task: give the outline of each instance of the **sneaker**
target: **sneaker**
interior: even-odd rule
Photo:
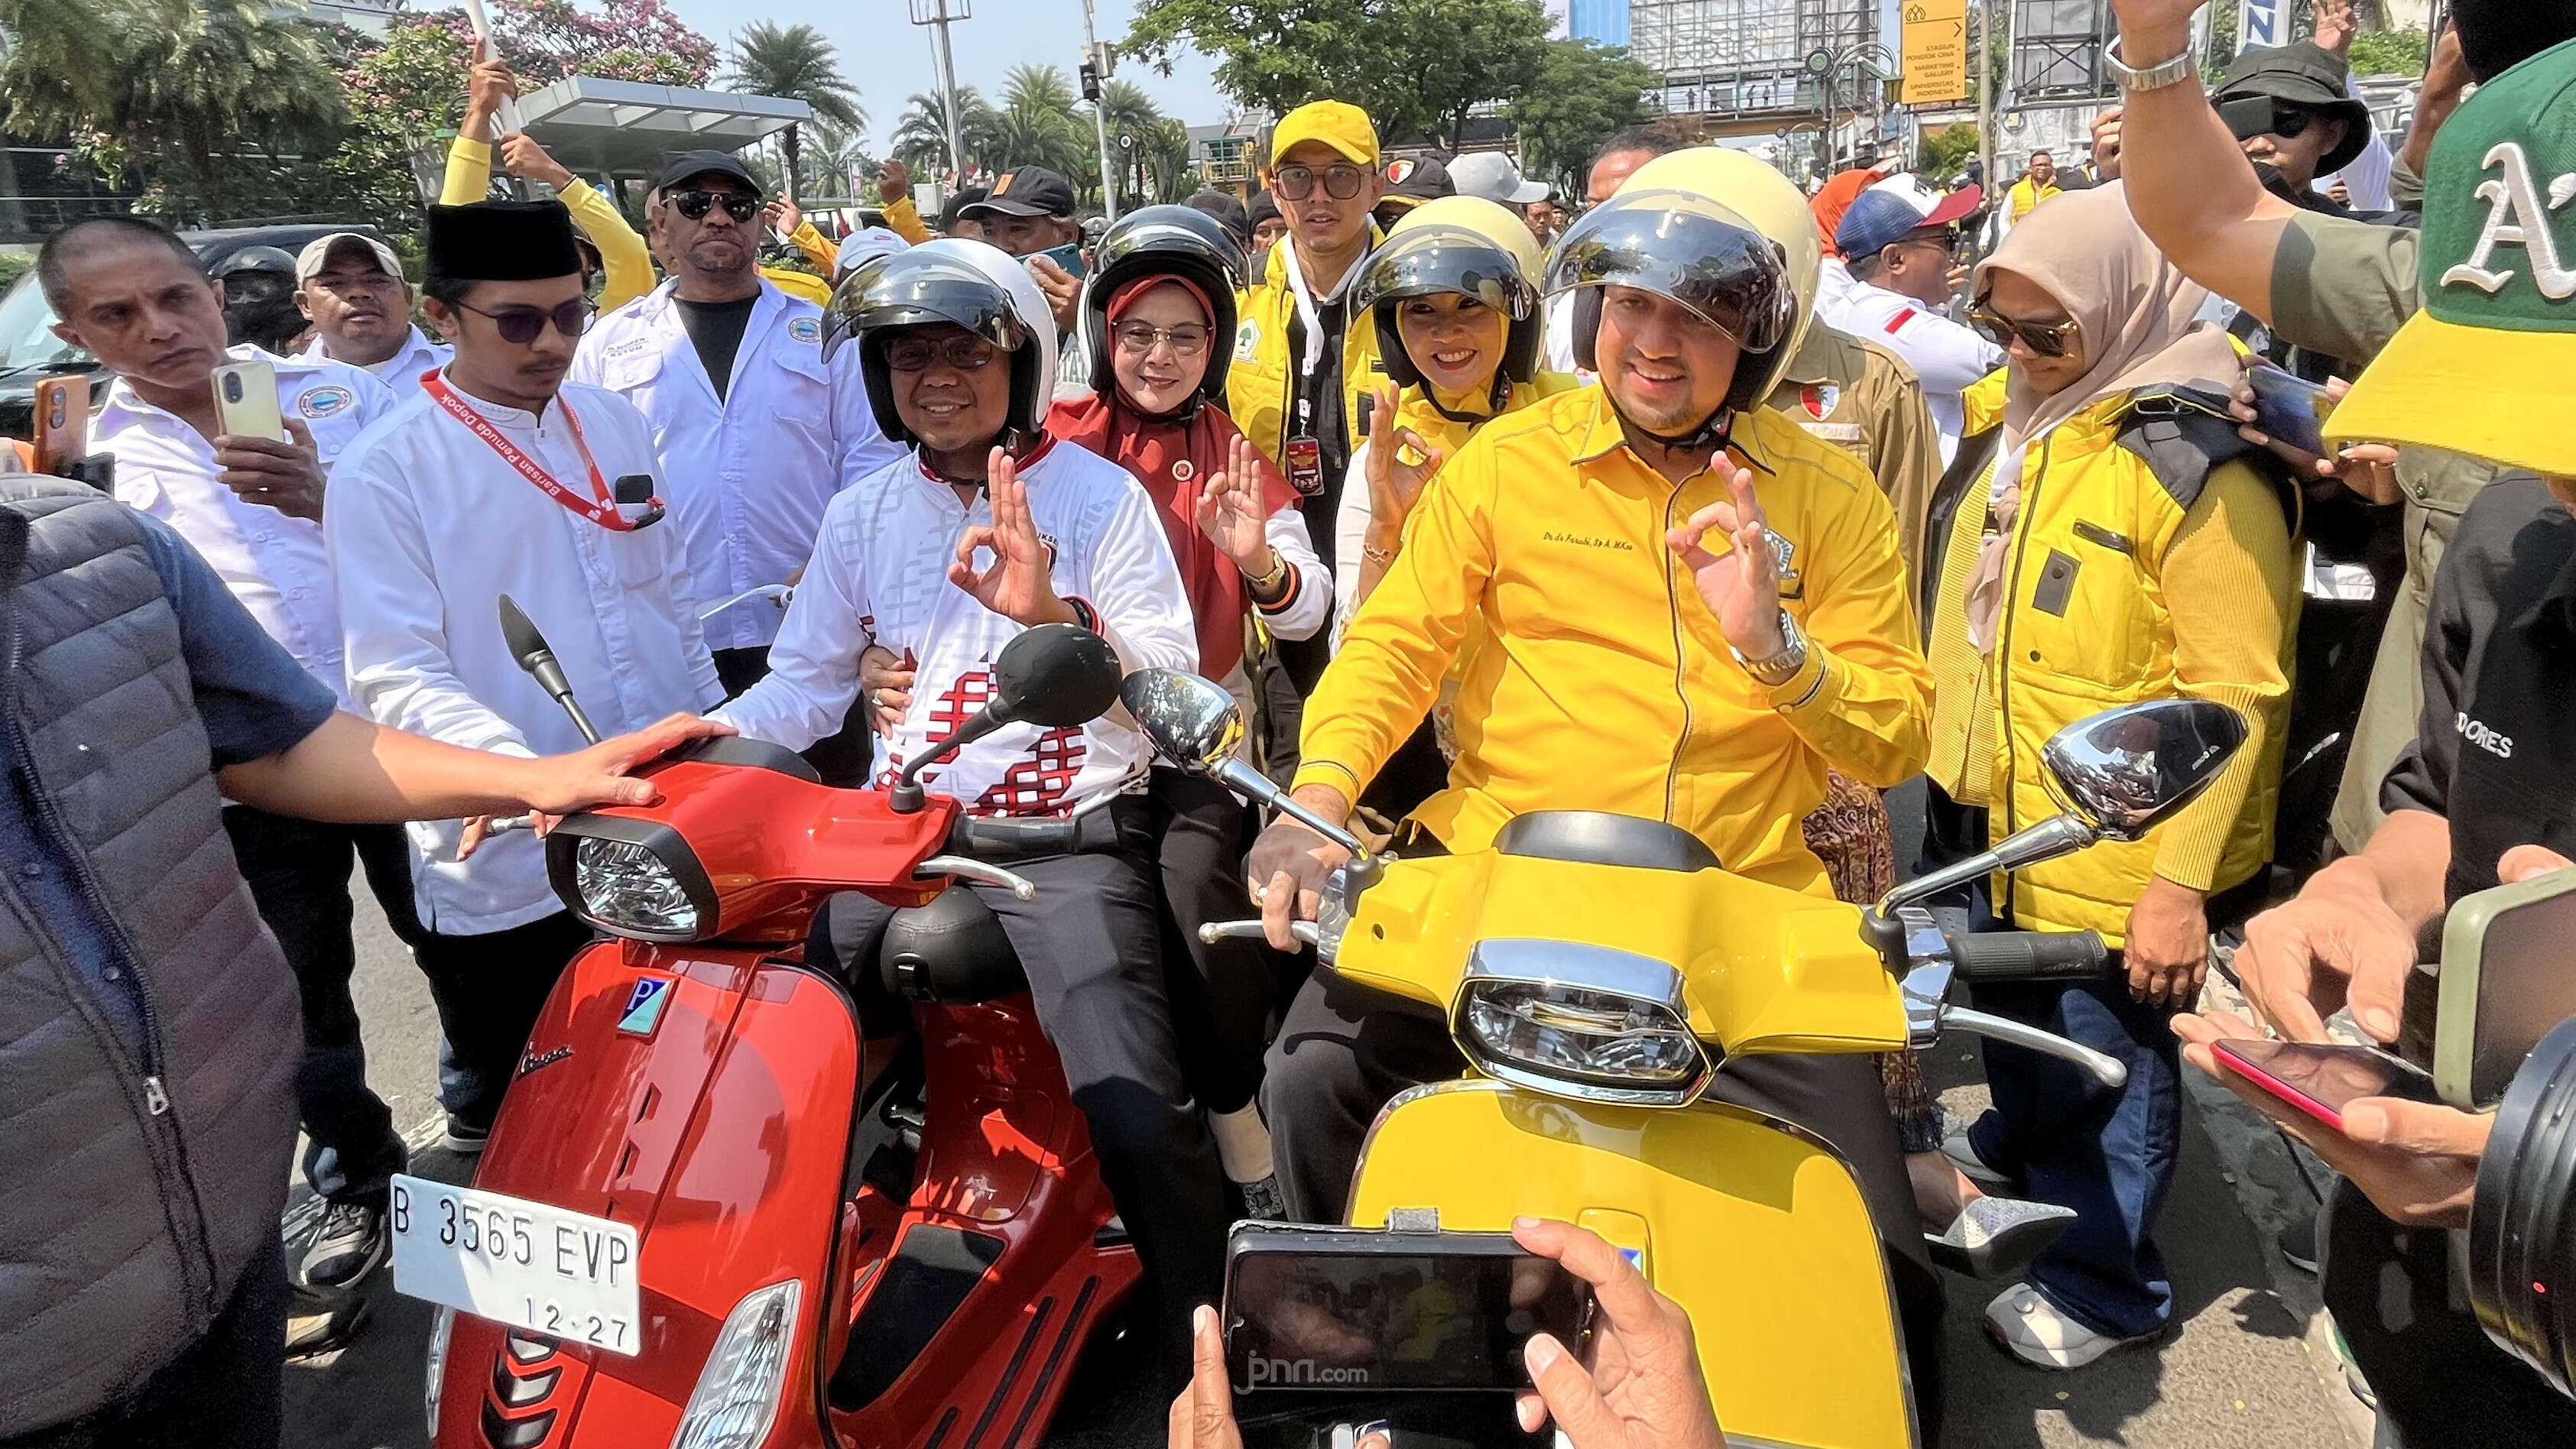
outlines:
[[[2009,1287],[1986,1307],[1984,1318],[1990,1336],[2017,1359],[2036,1368],[2066,1371],[2083,1367],[2115,1349],[2152,1342],[2161,1337],[2161,1332],[2125,1339],[2097,1332],[2065,1315],[2026,1282]]]
[[[1274,1173],[1255,1182],[1233,1184],[1243,1201],[1245,1219],[1273,1222],[1289,1222],[1290,1218],[1277,1178]]]
[[[367,1317],[368,1301],[362,1296],[335,1289],[320,1289],[292,1284],[293,1295],[287,1319],[285,1341],[286,1357],[291,1360],[331,1353],[348,1346]]]
[[[2015,1178],[1989,1165],[1977,1154],[1966,1126],[1961,1126],[1943,1136],[1940,1150],[1961,1172],[1984,1189],[1991,1191],[2009,1191],[2018,1185]]]
[[[347,1202],[329,1203],[315,1237],[301,1264],[303,1281],[318,1288],[346,1289],[355,1287],[385,1261],[389,1246],[385,1211],[379,1207]]]
[[[2311,1209],[2281,1229],[2274,1241],[2281,1255],[2290,1265],[2312,1276],[2319,1272],[2317,1234],[2319,1224],[2317,1210]]]
[[[450,1112],[446,1117],[443,1144],[448,1151],[465,1156],[477,1156],[485,1149],[490,1128],[488,1124],[472,1124]]]

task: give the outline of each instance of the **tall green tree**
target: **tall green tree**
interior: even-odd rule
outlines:
[[[1625,48],[1602,47],[1584,39],[1547,41],[1534,83],[1511,100],[1506,110],[1515,127],[1522,157],[1530,175],[1553,182],[1561,195],[1581,195],[1584,171],[1601,145],[1619,132],[1646,120],[1650,112],[1643,93],[1661,82],[1660,72],[1628,58]]]
[[[914,93],[910,98],[892,139],[893,154],[904,159],[909,167],[930,175],[942,174],[949,164],[945,106],[937,93]],[[958,89],[961,159],[970,169],[994,155],[992,143],[999,115],[972,86]]]
[[[1115,78],[1105,84],[1099,106],[1109,137],[1112,160],[1119,163],[1122,207],[1142,204],[1148,196],[1160,194],[1152,184],[1151,165],[1152,151],[1166,117],[1142,87],[1131,81]]]
[[[1239,103],[1283,112],[1312,99],[1336,98],[1358,105],[1372,117],[1384,142],[1422,138],[1454,149],[1471,108],[1520,94],[1535,83],[1553,21],[1539,0],[1142,0],[1123,46],[1169,74],[1174,56],[1187,48],[1216,57],[1216,83]]]
[[[733,62],[724,82],[735,91],[805,101],[817,119],[848,131],[863,130],[868,121],[857,89],[840,72],[834,46],[814,27],[803,23],[785,27],[764,20],[747,26],[735,37]],[[780,138],[793,191],[803,192],[802,139],[799,124],[789,124]]]
[[[1013,67],[1006,76],[1003,106],[990,139],[989,164],[1004,169],[1035,164],[1059,172],[1081,190],[1096,190],[1097,168],[1088,116],[1076,117],[1076,95],[1070,79],[1059,66],[1024,64]]]
[[[255,204],[275,199],[256,177],[278,169],[278,157],[326,153],[338,139],[345,117],[338,77],[326,61],[313,26],[279,14],[264,0],[86,0],[94,42],[80,42],[66,31],[59,0],[0,0],[0,25],[14,39],[0,72],[11,129],[24,133],[95,136],[91,154],[119,176],[148,175],[164,208],[188,221],[221,218],[237,201]],[[77,74],[60,68],[74,55],[99,68]]]
[[[1186,124],[1177,118],[1165,117],[1157,122],[1144,147],[1144,166],[1156,199],[1166,202],[1183,202],[1198,189],[1198,174],[1192,162],[1190,141]]]

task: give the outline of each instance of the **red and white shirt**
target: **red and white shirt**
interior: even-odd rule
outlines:
[[[1938,432],[1941,456],[1945,465],[1954,458],[1964,421],[1963,392],[2005,362],[2002,351],[1980,335],[1921,302],[1870,283],[1854,282],[1830,304],[1820,297],[1818,316],[1841,331],[1880,343],[1899,355],[1917,374]]]
[[[991,696],[993,661],[1024,626],[987,608],[946,577],[959,540],[969,528],[993,522],[988,499],[961,506],[955,489],[908,455],[853,482],[826,506],[820,538],[769,653],[770,674],[713,714],[746,736],[801,750],[839,729],[860,689],[859,658],[868,645],[880,645],[915,664],[912,704],[887,750],[877,783],[889,784],[905,762],[941,743]],[[1199,650],[1190,602],[1150,497],[1125,470],[1078,446],[1049,440],[1018,465],[1057,595],[1086,607],[1128,671],[1148,667],[1195,669]],[[1151,750],[1119,709],[1108,716],[1073,729],[1014,724],[971,744],[921,777],[929,789],[958,798],[971,814],[1055,815],[1127,781]]]

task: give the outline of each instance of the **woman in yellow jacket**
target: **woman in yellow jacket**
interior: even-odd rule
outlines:
[[[1524,221],[1490,199],[1460,196],[1435,199],[1411,210],[1368,257],[1354,283],[1353,304],[1374,332],[1388,379],[1365,402],[1365,439],[1352,456],[1337,506],[1334,639],[1393,563],[1413,501],[1444,459],[1455,454],[1477,427],[1573,384],[1573,378],[1538,372],[1542,320],[1537,299],[1541,252]],[[1451,753],[1427,722],[1383,769],[1363,803],[1393,821],[1443,786]],[[1445,720],[1446,700],[1433,711],[1434,723]]]
[[[2046,1025],[2128,1063],[2128,1087],[2110,1093],[2075,1069],[1997,1044],[1984,1053],[1995,1106],[1943,1147],[1971,1177],[2024,1181],[2029,1196],[2077,1210],[2078,1223],[1987,1309],[1989,1331],[2020,1359],[2043,1368],[2077,1368],[2115,1347],[2161,1335],[2171,1312],[2170,1282],[2151,1234],[2179,1153],[2181,1108],[2170,1014],[2197,999],[2212,928],[2259,905],[2268,862],[2299,597],[2295,559],[2298,499],[2226,419],[2225,399],[2239,364],[2224,334],[2192,320],[2208,295],[2173,268],[2136,228],[2117,184],[2056,199],[2018,225],[1976,275],[1971,321],[2008,351],[1998,419],[1993,388],[1974,390],[1964,457],[1987,454],[1952,523],[1936,600],[1931,656],[1937,691],[1930,776],[1963,805],[1986,807],[1990,840],[2054,813],[2040,766],[2040,746],[2064,724],[2124,702],[2187,694],[2226,703],[2247,717],[2250,740],[2213,789],[2138,843],[2108,844],[2002,878],[1996,911],[2021,929],[2096,930],[2123,955],[2126,979],[2097,985],[1980,990],[1980,1004]]]

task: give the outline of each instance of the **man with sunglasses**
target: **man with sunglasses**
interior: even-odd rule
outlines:
[[[2308,209],[2339,215],[2346,209],[2312,187],[2318,177],[2338,171],[2362,154],[2373,133],[2367,105],[2346,93],[2347,63],[2311,42],[2244,51],[2231,63],[2210,100],[2259,174],[2267,167],[2279,176],[2281,195]]]
[[[534,756],[582,748],[582,734],[510,653],[494,610],[505,594],[541,629],[586,712],[605,735],[636,729],[676,712],[700,713],[723,698],[695,611],[685,540],[661,515],[666,491],[649,424],[625,398],[566,378],[591,318],[570,216],[559,202],[496,201],[429,208],[425,315],[456,347],[450,363],[344,456],[325,529],[339,591],[350,689],[360,710],[383,724],[471,748]],[[423,932],[415,948],[443,1026],[439,1084],[451,1151],[479,1152],[535,1018],[562,967],[590,934],[553,894],[533,831],[486,837],[485,822],[450,820],[411,825],[412,871]]]
[[[2004,363],[2002,350],[1950,318],[1951,273],[1959,241],[1958,224],[1982,203],[1981,189],[1969,185],[1943,195],[1912,175],[1898,175],[1868,188],[1847,209],[1835,235],[1852,283],[1838,298],[1819,300],[1825,319],[1840,329],[1889,347],[1915,371],[1938,432],[1940,456],[1945,467],[1955,455],[1963,418],[1963,391]]]
[[[606,388],[633,404],[650,424],[672,523],[687,551],[692,592],[681,599],[702,621],[717,672],[730,695],[762,678],[783,611],[766,597],[725,605],[758,588],[789,583],[807,563],[827,502],[842,486],[900,455],[878,429],[853,357],[823,360],[821,308],[780,290],[757,271],[761,194],[747,167],[730,153],[695,150],[666,164],[647,210],[649,234],[672,274],[660,287],[600,318],[574,355],[571,380]],[[834,783],[855,784],[867,774],[872,746],[863,720],[816,745],[816,768]]]
[[[1298,107],[1282,119],[1272,134],[1267,188],[1288,228],[1241,307],[1228,381],[1228,413],[1296,489],[1323,564],[1331,569],[1341,488],[1360,433],[1360,399],[1381,377],[1376,327],[1353,324],[1348,285],[1379,235],[1371,216],[1387,188],[1377,135],[1365,112],[1345,102],[1324,100]],[[1266,766],[1283,773],[1293,768],[1303,695],[1312,689],[1332,651],[1321,633],[1310,641],[1281,641],[1262,681],[1272,744]]]

